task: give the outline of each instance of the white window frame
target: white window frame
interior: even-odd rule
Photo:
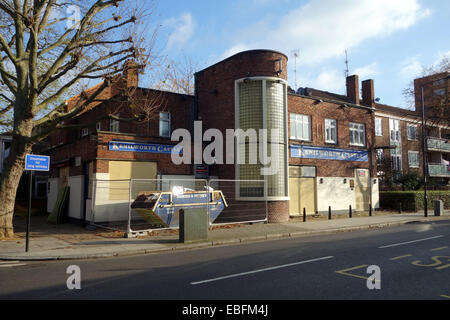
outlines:
[[[409,124],[407,126],[407,139],[411,141],[418,141],[418,127],[417,125]],[[415,128],[415,136],[411,136],[410,133],[410,128]]]
[[[169,112],[160,112],[159,115],[159,136],[162,137],[169,138],[171,135],[171,113]],[[168,124],[168,135],[163,135],[162,133],[162,129],[161,122],[167,122]],[[162,119],[162,115],[164,114],[166,114],[168,115],[168,119]]]
[[[420,158],[419,151],[408,151],[408,166],[411,168],[419,168],[420,166]],[[414,154],[417,156],[417,163],[412,163],[411,160],[411,155]]]
[[[326,143],[337,144],[338,139],[337,134],[337,121],[336,119],[332,119],[326,118],[325,121],[325,141]],[[327,138],[327,136],[331,136],[332,137],[333,136],[332,132],[334,131],[334,141],[332,138],[330,139]]]
[[[383,136],[383,131],[382,118],[375,118],[375,135],[378,136]]]
[[[97,133],[99,131],[101,131],[101,122],[100,121],[96,123],[96,129]]]
[[[389,132],[391,145],[395,142],[401,143],[401,133],[400,120],[396,119],[389,119],[390,121],[390,130]]]
[[[290,138],[294,140],[307,141],[312,141],[312,126],[311,115],[292,113],[290,113],[290,124],[291,128],[290,133]],[[304,134],[305,130],[304,127],[306,123],[308,126],[308,138],[304,137],[303,132]],[[301,125],[301,134],[299,133],[297,129],[298,129],[297,125]],[[294,135],[292,135],[293,129],[294,131]]]
[[[85,137],[85,136],[89,135],[89,128],[85,127],[87,128],[82,128],[81,131],[81,137]]]
[[[115,133],[119,133],[120,131],[120,121],[114,119],[110,119],[110,124],[109,128],[110,130],[108,131]],[[120,115],[116,115],[119,117],[120,117]]]
[[[403,171],[402,156],[400,155],[391,155],[392,167],[393,170],[398,172],[402,172]],[[394,160],[397,159],[399,160]]]
[[[365,124],[361,123],[350,122],[349,125],[349,131],[350,145],[353,146],[362,146],[362,147],[366,146],[366,135]],[[359,136],[361,139],[361,132],[362,134],[362,143],[358,141],[358,142],[352,141],[353,134],[356,130],[357,136]]]

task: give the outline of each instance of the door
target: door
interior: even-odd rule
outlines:
[[[316,188],[315,178],[306,178],[302,177],[302,167],[289,167],[289,194],[290,198],[289,211],[291,216],[299,216],[303,215],[303,208],[305,208],[308,215],[315,214],[316,210],[315,200]]]
[[[369,170],[367,169],[356,169],[355,172],[356,177],[355,178],[355,199],[356,211],[362,211],[369,210],[370,198],[370,190],[369,185],[370,181]]]

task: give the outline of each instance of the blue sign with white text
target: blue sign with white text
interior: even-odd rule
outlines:
[[[49,171],[50,167],[50,157],[48,156],[34,155],[26,155],[25,164],[25,170],[32,171]]]
[[[173,152],[178,153],[178,154],[182,152],[182,148],[183,147],[179,146],[156,144],[135,143],[129,142],[122,142],[111,141],[109,144],[109,150],[112,151],[135,152],[157,153],[170,154]]]
[[[308,146],[292,145],[290,147],[290,153],[292,158],[298,158],[319,159],[330,160],[351,161],[368,162],[368,151],[364,151],[344,149],[340,149]]]

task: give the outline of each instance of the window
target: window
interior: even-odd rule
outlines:
[[[398,155],[394,155],[391,157],[392,163],[392,167],[393,171],[401,172],[402,170],[402,157]]]
[[[381,165],[383,163],[384,157],[384,150],[382,149],[377,149],[376,152],[376,161],[378,165]]]
[[[110,130],[109,130],[110,132],[119,133],[120,127],[120,122],[118,120],[110,119]],[[119,114],[118,116],[120,116]]]
[[[171,131],[170,124],[171,126],[170,120],[171,120],[169,112],[160,112],[159,131],[159,135],[162,137],[170,137],[170,129]]]
[[[391,145],[395,142],[401,142],[400,127],[400,122],[399,120],[389,119],[390,123],[390,135]]]
[[[291,135],[291,139],[296,139],[306,141],[311,141],[311,117],[308,115],[304,115],[291,113],[290,117]]]
[[[434,91],[433,89],[433,94],[436,96],[444,96],[445,94],[445,89],[435,89]]]
[[[383,135],[382,128],[382,118],[375,118],[375,132],[376,136],[381,136]]]
[[[96,127],[96,131],[101,131],[101,122],[97,122]]]
[[[365,126],[364,124],[356,123],[350,123],[350,145],[359,146],[365,146]]]
[[[408,151],[408,163],[410,168],[419,168],[419,152],[417,151]]]
[[[325,142],[328,143],[332,143],[336,144],[337,142],[337,121],[333,119],[325,119]]]
[[[439,86],[444,84],[445,80],[446,79],[441,79],[437,80],[433,82],[433,86]]]
[[[88,135],[89,133],[89,129],[87,128],[82,128],[81,132],[81,136],[83,137]]]
[[[408,140],[418,140],[418,132],[417,125],[409,125],[408,123],[407,130],[407,134]]]

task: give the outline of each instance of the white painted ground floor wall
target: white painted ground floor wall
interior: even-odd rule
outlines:
[[[317,201],[317,211],[320,213],[327,213],[330,205],[333,212],[341,213],[348,212],[350,204],[354,210],[356,206],[355,199],[356,188],[350,188],[350,180],[356,177],[317,177],[316,182],[316,187],[317,193],[316,197]],[[378,179],[371,178],[370,181],[372,189],[372,208],[379,209],[379,196]],[[346,183],[343,183],[345,179]],[[321,179],[323,179],[321,184]]]

